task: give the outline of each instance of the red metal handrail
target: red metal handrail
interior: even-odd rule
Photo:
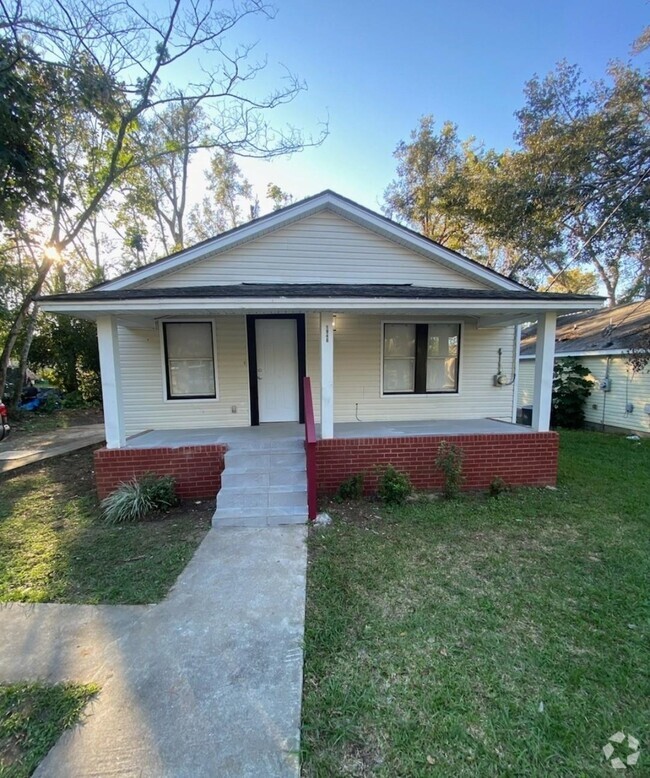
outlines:
[[[306,458],[308,505],[308,517],[311,522],[317,517],[317,473],[316,450],[316,434],[310,376],[303,379],[304,399],[305,444]]]

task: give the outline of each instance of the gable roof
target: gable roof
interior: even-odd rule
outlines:
[[[243,283],[235,285],[153,288],[112,290],[95,288],[84,292],[52,295],[38,299],[46,302],[83,301],[105,301],[161,299],[222,299],[226,298],[265,299],[339,299],[422,300],[488,300],[541,302],[545,301],[578,302],[599,301],[603,298],[583,294],[571,295],[563,293],[541,292],[525,289],[512,290],[500,289],[469,289],[442,287],[420,287],[409,284],[274,284]]]
[[[432,260],[497,289],[528,290],[524,286],[479,263],[381,215],[330,190],[326,190],[318,194],[251,221],[243,225],[151,263],[96,286],[97,290],[112,290],[125,289],[146,281],[154,281],[158,277],[240,245],[296,221],[325,210],[333,212],[392,241],[400,244]]]
[[[605,308],[592,312],[573,314],[560,317],[557,322],[555,352],[557,356],[582,355],[596,352],[613,354],[625,352],[638,344],[641,334],[650,333],[650,299],[610,308]],[[522,332],[521,357],[535,356],[536,326],[532,326]]]

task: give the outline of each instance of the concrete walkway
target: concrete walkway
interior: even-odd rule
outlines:
[[[82,723],[62,736],[34,774],[40,778],[82,778],[102,776],[138,776],[142,778],[262,778],[296,778],[299,774],[298,756],[302,675],[306,561],[305,526],[250,529],[222,528],[210,531],[167,598],[157,606],[6,605],[0,608],[0,680],[13,681],[27,679],[97,681],[103,688]]]
[[[45,459],[74,451],[104,441],[105,433],[103,424],[94,424],[58,429],[45,433],[21,435],[13,439],[11,433],[0,445],[0,473],[8,472]]]

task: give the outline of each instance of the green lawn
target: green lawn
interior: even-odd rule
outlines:
[[[562,433],[559,490],[529,489],[496,498],[467,496],[453,503],[418,503],[391,510],[370,502],[329,507],[336,519],[332,527],[311,530],[303,714],[303,768],[305,776],[610,776],[600,749],[619,729],[641,740],[641,756],[630,775],[650,775],[649,591],[650,573],[650,439],[639,443],[598,433]]]
[[[92,473],[92,451],[87,450],[50,460],[0,477],[0,601],[102,603],[149,603],[161,600],[189,560],[209,527],[210,505],[206,499],[199,507],[192,504],[175,509],[168,518],[119,526],[105,525],[99,514]]]
[[[0,686],[0,777],[5,778],[27,778],[32,772],[65,730],[78,721],[86,704],[99,691],[96,685],[63,684],[50,686],[35,683],[23,684]]]

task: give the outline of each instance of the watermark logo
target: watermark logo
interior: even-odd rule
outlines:
[[[602,749],[605,759],[612,768],[618,770],[624,770],[637,764],[640,754],[639,745],[639,741],[631,735],[626,735],[623,731],[618,731],[610,737],[608,742]]]

